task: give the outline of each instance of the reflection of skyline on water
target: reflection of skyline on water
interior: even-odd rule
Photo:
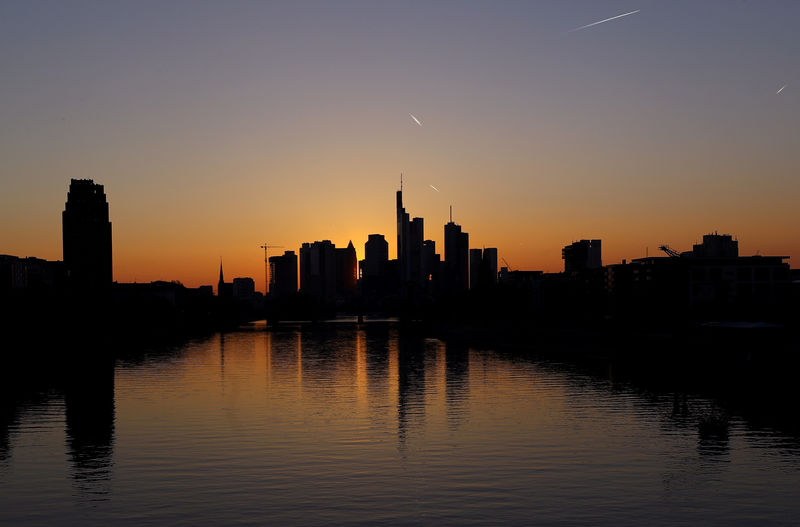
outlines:
[[[577,487],[610,500],[623,499],[625,473],[655,480],[662,500],[698,501],[707,488],[756,477],[771,463],[796,465],[800,457],[797,437],[750,425],[740,414],[714,399],[695,396],[685,383],[668,379],[642,380],[609,364],[589,365],[545,363],[523,355],[476,350],[453,342],[445,343],[387,325],[244,331],[220,334],[170,350],[150,353],[91,368],[74,368],[66,375],[55,375],[30,393],[7,388],[0,414],[0,482],[10,499],[26,485],[14,485],[15,464],[26,463],[42,448],[44,422],[29,408],[50,407],[64,416],[46,425],[61,429],[61,444],[51,443],[50,452],[64,455],[69,490],[59,496],[66,503],[73,499],[101,503],[112,501],[156,476],[174,493],[199,484],[198,492],[240,479],[264,478],[285,506],[301,495],[277,492],[314,481],[314,489],[328,489],[318,502],[360,495],[369,502],[392,488],[413,509],[435,498],[446,501],[466,488],[491,501],[487,510],[499,507],[525,488],[546,488],[538,499],[555,499]],[[582,486],[570,488],[572,473],[581,475]],[[607,479],[608,496],[594,487]],[[245,497],[251,491],[236,487]]]
[[[418,426],[422,426],[425,418],[425,397],[426,393],[425,378],[425,348],[419,336],[407,336],[401,334],[397,340],[397,388],[398,392],[397,405],[397,422],[398,438],[401,450],[405,450],[408,431]]]
[[[112,361],[99,361],[99,363],[75,372],[68,383],[64,395],[67,445],[72,468],[72,477],[78,491],[94,499],[108,499],[104,496],[110,492],[110,481],[112,476],[115,421],[114,386],[114,367]]]
[[[448,342],[445,346],[446,380],[446,393],[448,424],[456,429],[467,408],[467,403],[469,375],[469,349],[462,344]]]
[[[114,365],[113,360],[76,361],[68,365],[61,365],[57,373],[45,366],[38,379],[29,377],[30,372],[5,384],[0,411],[0,466],[13,461],[15,447],[26,435],[33,434],[34,444],[36,434],[43,434],[55,427],[60,427],[63,434],[51,436],[62,438],[59,448],[67,455],[68,473],[74,489],[82,499],[93,501],[110,499],[115,434]]]
[[[433,387],[432,383],[440,382],[450,424],[456,426],[466,407],[469,389],[468,384],[469,350],[466,346],[441,344],[414,334],[405,335],[390,327],[377,325],[373,328],[341,332],[265,332],[263,343],[268,382],[272,381],[275,368],[296,369],[298,388],[312,392],[317,396],[324,396],[321,392],[330,391],[349,383],[355,391],[354,399],[362,399],[374,411],[383,409],[385,402],[376,401],[394,393],[399,449],[404,450],[408,434],[425,426],[426,399]],[[445,376],[441,379],[426,379],[426,371],[437,368],[437,361],[443,361]],[[293,344],[297,345],[292,354],[285,351]],[[276,356],[276,347],[283,351],[282,355]],[[444,354],[436,354],[439,348],[444,349]]]
[[[444,389],[447,418],[455,427],[469,404],[470,354],[477,352],[460,343],[440,343],[443,353],[437,354],[431,341],[418,335],[403,333],[390,325],[376,325],[365,329],[351,330],[328,329],[307,331],[293,330],[257,332],[262,344],[253,343],[256,349],[263,349],[267,382],[272,379],[277,369],[293,368],[298,388],[315,392],[337,384],[337,377],[344,371],[352,372],[354,382],[359,375],[369,404],[380,408],[369,395],[396,393],[397,438],[402,444],[410,428],[424,425],[426,398],[431,390],[432,380],[426,378],[437,366],[437,361],[443,361],[444,379],[439,379]],[[74,370],[70,382],[55,381],[41,388],[48,393],[32,391],[24,397],[16,397],[12,383],[0,411],[0,462],[7,461],[13,452],[9,437],[10,429],[18,425],[21,411],[27,406],[46,404],[53,396],[54,386],[65,402],[66,432],[76,472],[96,473],[111,465],[114,431],[114,369],[109,361],[105,366],[93,367],[86,371]],[[711,455],[727,454],[730,417],[723,411],[712,409],[700,413],[689,411],[690,404],[686,391],[670,391],[671,403],[668,421],[671,428],[694,431],[698,438],[698,452]],[[597,376],[597,370],[575,369],[577,386],[607,386],[616,391],[613,368],[609,366],[606,374]],[[221,333],[211,339],[218,339],[219,374],[222,387],[225,383],[226,333]],[[163,351],[148,360],[172,362],[176,353],[186,353],[180,350]],[[644,396],[638,404],[651,407],[660,404],[656,398]],[[125,357],[130,365],[141,363],[138,358]],[[237,343],[237,352],[241,351],[241,338]],[[276,344],[280,351],[276,357],[274,348]]]

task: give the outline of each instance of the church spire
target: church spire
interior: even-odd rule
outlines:
[[[230,284],[226,284],[224,281],[223,268],[222,261],[222,257],[220,257],[220,266],[218,287],[217,291],[217,295],[221,297],[224,296],[230,296]]]

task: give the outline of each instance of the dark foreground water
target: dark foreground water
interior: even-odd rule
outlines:
[[[763,525],[800,523],[800,442],[791,435],[737,414],[714,400],[683,391],[655,390],[616,378],[612,369],[595,373],[573,365],[539,361],[519,355],[454,346],[435,340],[403,335],[394,327],[378,325],[361,329],[291,330],[269,333],[256,328],[195,341],[174,349],[132,356],[96,368],[51,373],[35,388],[6,386],[0,423],[0,525],[235,525],[423,524],[428,525]]]

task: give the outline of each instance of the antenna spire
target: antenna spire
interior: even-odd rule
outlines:
[[[452,205],[450,205],[450,220],[451,224],[453,220],[452,217]]]
[[[400,189],[402,193],[403,187],[403,174],[401,171],[400,180]]]

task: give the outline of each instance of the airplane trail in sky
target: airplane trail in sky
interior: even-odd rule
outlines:
[[[431,188],[437,192],[440,192],[438,188],[432,185],[429,185]]]
[[[409,113],[409,114],[416,123],[420,126],[422,126],[422,124],[413,114]]]
[[[573,29],[568,32],[578,31],[584,29],[603,23],[620,18],[634,14],[639,12],[641,10],[637,10],[625,13],[609,18],[595,22]]]
[[[776,93],[776,94],[780,94],[788,85],[789,84],[784,84]]]

